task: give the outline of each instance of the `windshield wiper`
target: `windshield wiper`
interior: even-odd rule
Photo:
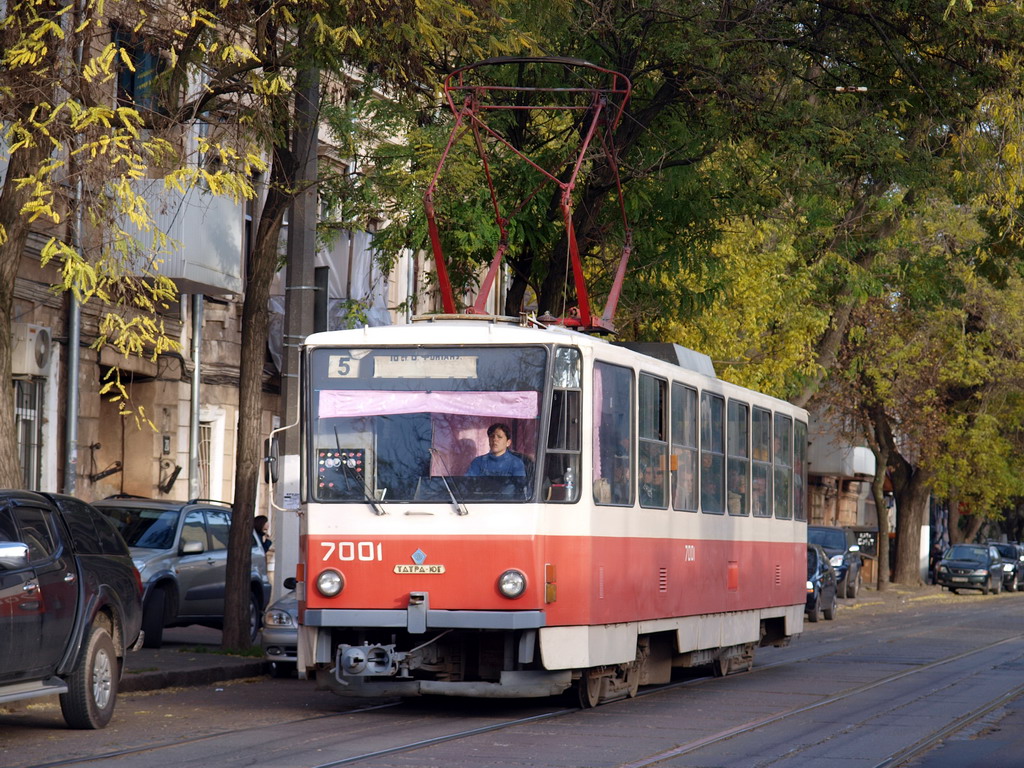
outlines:
[[[341,459],[341,468],[343,469],[347,491],[350,477],[363,496],[363,500],[367,502],[371,507],[375,515],[381,516],[387,513],[373,496],[372,491],[367,484],[365,477],[361,477],[355,470],[355,460],[350,458],[346,459]],[[342,452],[340,446],[340,440],[337,428],[335,426],[334,431],[336,439],[336,447],[340,456]]]
[[[440,451],[434,448],[429,448],[431,453],[437,455],[445,473],[441,477],[444,486],[454,507],[457,514],[463,516],[468,514],[468,509],[457,499],[448,482],[447,477],[451,474],[443,455]]]

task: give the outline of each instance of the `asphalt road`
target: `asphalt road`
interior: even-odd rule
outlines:
[[[927,754],[902,764],[931,768],[1024,766],[1024,711],[1019,697],[1002,702],[1003,695],[1024,689],[1024,594],[955,596],[930,588],[884,596],[868,591],[854,604],[844,600],[836,621],[805,625],[805,634],[785,649],[759,649],[754,673],[720,679],[682,678],[674,686],[584,712],[558,701],[500,702],[418,700],[409,702],[347,702],[304,681],[261,678],[122,696],[113,723],[103,732],[73,732],[64,728],[55,701],[19,705],[16,711],[0,715],[0,767],[99,765],[138,768],[185,766],[308,768],[349,764],[375,768],[554,768],[672,766],[784,766],[788,768],[898,765],[882,761],[960,721],[964,723]],[[962,718],[998,703],[977,722]]]

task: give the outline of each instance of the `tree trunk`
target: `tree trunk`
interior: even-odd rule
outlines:
[[[893,579],[896,583],[912,586],[922,585],[920,547],[922,526],[926,518],[930,488],[930,475],[921,469],[908,466],[906,472],[896,471],[895,491],[897,514],[897,544],[896,571]]]
[[[965,540],[961,528],[961,521],[963,516],[960,511],[960,502],[955,498],[949,499],[948,523],[949,539],[950,545],[964,542]]]
[[[284,190],[291,189],[291,155],[286,151],[275,151],[270,187],[259,221],[243,303],[239,395],[239,415],[232,522],[230,532],[225,591],[225,610],[222,647],[226,649],[245,648],[250,645],[248,608],[249,604],[253,521],[261,460],[261,426],[263,374],[269,328],[269,298],[271,282],[276,270],[278,241],[283,216],[292,198]]]
[[[889,523],[887,510],[884,497],[884,483],[888,461],[888,451],[874,443],[872,447],[876,462],[876,472],[872,482],[872,493],[875,504],[878,527],[877,552],[877,590],[882,591],[888,589],[890,579],[889,556]]]

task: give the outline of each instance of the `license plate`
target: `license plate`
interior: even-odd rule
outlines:
[[[956,582],[966,582],[968,581],[967,577],[952,577],[951,581]]]

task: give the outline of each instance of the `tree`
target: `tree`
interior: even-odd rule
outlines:
[[[143,133],[151,125],[149,109],[117,98],[117,74],[135,66],[130,49],[112,38],[109,18],[137,19],[136,34],[146,34],[156,28],[143,2],[76,3],[53,0],[11,0],[0,20],[0,112],[7,165],[0,190],[0,327],[10,328],[15,279],[31,232],[38,232],[48,238],[39,255],[43,265],[54,264],[57,288],[73,293],[80,302],[95,300],[103,304],[97,348],[110,344],[123,354],[154,356],[177,346],[165,333],[156,311],[175,299],[174,283],[159,274],[159,261],[171,244],[157,231],[138,185],[159,167],[164,172],[165,183],[180,190],[199,183],[216,193],[242,195],[248,190],[246,179],[233,169],[212,170],[188,164],[183,147],[163,132]],[[0,397],[0,483],[15,488],[22,482],[15,442],[13,402]],[[0,332],[0,380],[11,380],[11,334]],[[119,399],[123,416],[134,412],[126,390],[115,376],[103,388]],[[147,415],[140,411],[134,415],[144,423]]]

